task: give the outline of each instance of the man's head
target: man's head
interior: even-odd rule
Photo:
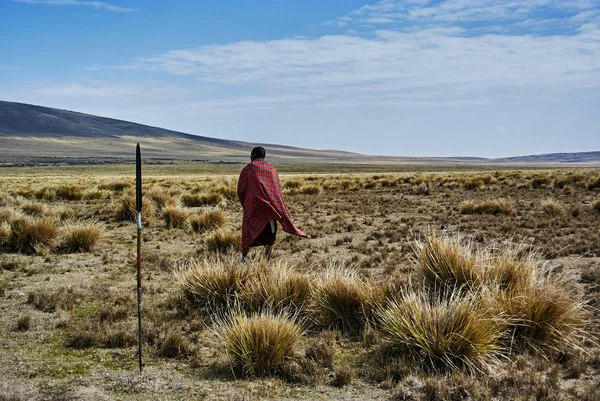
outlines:
[[[260,159],[260,158],[264,159],[266,155],[266,150],[262,147],[256,147],[252,149],[251,154],[251,160]]]

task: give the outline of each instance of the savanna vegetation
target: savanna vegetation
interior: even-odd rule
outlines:
[[[458,167],[441,172],[430,166],[367,166],[361,173],[350,167],[280,167],[285,199],[297,225],[312,236],[308,241],[279,232],[270,263],[254,250],[245,265],[240,264],[241,209],[235,194],[238,165],[193,174],[147,167],[144,181],[143,278],[144,294],[143,315],[144,375],[137,373],[137,313],[135,283],[135,208],[133,170],[127,166],[89,169],[4,169],[0,171],[0,292],[0,400],[59,399],[272,399],[491,400],[599,400],[600,355],[598,318],[600,314],[600,168],[531,169]]]

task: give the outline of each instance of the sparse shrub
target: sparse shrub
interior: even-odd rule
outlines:
[[[169,330],[165,335],[159,342],[157,352],[159,356],[167,358],[175,358],[188,355],[192,352],[192,346],[189,340],[183,335],[179,332],[175,330]]]
[[[38,253],[43,249],[53,246],[58,233],[58,229],[52,219],[46,218],[38,220],[22,219],[11,221],[11,233],[8,240],[9,247],[18,252],[31,253]]]
[[[162,213],[166,228],[185,228],[187,225],[187,219],[188,215],[186,211],[178,207],[169,206],[164,208]]]
[[[206,238],[205,242],[208,250],[214,252],[226,253],[233,250],[237,250],[241,249],[242,238],[241,237],[241,232],[237,231],[233,231],[220,229],[214,232]]]
[[[106,197],[106,192],[102,190],[86,190],[84,194],[84,199],[89,200],[98,200],[102,199]]]
[[[200,233],[206,231],[222,227],[226,225],[228,220],[225,212],[221,210],[217,209],[212,209],[210,210],[203,210],[200,214],[192,215],[189,220],[191,226],[193,230]]]
[[[302,312],[309,301],[311,281],[307,275],[295,272],[287,266],[281,262],[274,265],[266,265],[258,269],[243,285],[241,298],[246,308],[258,312],[267,309],[274,312],[285,311],[289,313],[297,313]]]
[[[307,195],[318,195],[321,193],[321,189],[319,186],[314,185],[310,186],[306,186],[301,188],[300,193]]]
[[[283,189],[299,189],[302,185],[302,183],[300,181],[296,180],[289,180],[291,181],[286,181],[283,185]]]
[[[27,303],[34,305],[38,309],[44,312],[55,312],[58,308],[68,311],[72,310],[76,305],[80,303],[83,298],[82,294],[81,294],[70,287],[62,287],[53,292],[46,290],[41,290],[29,293]]]
[[[116,192],[121,192],[128,188],[132,186],[134,184],[127,182],[122,181],[118,182],[113,182],[99,185],[98,189],[105,190],[110,190]]]
[[[564,210],[563,204],[554,199],[549,198],[541,201],[541,207],[542,209],[547,215],[554,216],[563,214]]]
[[[21,315],[17,321],[16,329],[19,331],[26,331],[30,329],[31,322],[31,318],[30,315]]]
[[[465,214],[474,214],[475,212],[475,208],[476,204],[472,201],[468,200],[466,201],[462,201],[459,206],[459,209],[460,213]]]
[[[10,236],[10,225],[7,223],[0,223],[0,247],[5,245],[8,241]]]
[[[370,285],[360,279],[354,271],[342,269],[338,266],[331,266],[323,275],[315,286],[313,295],[314,303],[313,307],[317,322],[326,327],[337,328],[356,335],[370,318],[372,307],[375,301],[374,290]]]
[[[464,182],[463,187],[467,190],[474,190],[482,188],[484,185],[484,181],[478,178],[473,178],[475,179],[471,179]]]
[[[535,189],[536,189],[549,186],[551,183],[551,181],[549,177],[535,177],[531,182],[531,187]]]
[[[588,185],[588,189],[591,190],[600,189],[600,177],[599,177],[596,179],[591,181]]]
[[[241,368],[243,373],[248,376],[264,376],[274,373],[280,369],[285,361],[292,357],[295,346],[302,336],[302,330],[299,325],[282,314],[276,315],[266,312],[254,314],[249,317],[242,315],[234,315],[230,321],[223,321],[216,327],[215,331],[229,357]]]
[[[60,243],[60,247],[65,253],[88,252],[94,249],[98,244],[102,236],[102,231],[100,227],[94,223],[88,223],[86,224],[75,224],[64,227]]]
[[[488,366],[495,361],[501,352],[500,341],[505,332],[505,322],[491,310],[480,307],[476,300],[455,295],[445,299],[439,299],[432,301],[423,293],[410,292],[393,301],[384,309],[380,308],[375,311],[381,326],[382,335],[399,352],[416,366],[424,366],[433,371],[458,371],[462,370],[472,372],[487,370]]]
[[[74,185],[64,185],[56,188],[55,190],[56,198],[62,200],[75,201],[83,199],[84,195],[84,190],[80,186]]]
[[[351,384],[354,380],[354,371],[352,366],[343,365],[336,369],[334,377],[331,383],[334,387],[343,387]]]
[[[45,206],[41,203],[37,203],[31,202],[22,206],[21,209],[23,212],[31,216],[37,217],[41,217],[46,214],[46,210]]]
[[[460,203],[459,207],[459,211],[463,214],[488,214],[497,215],[501,214],[510,215],[514,213],[514,208],[510,202],[506,200],[502,199],[496,200],[490,200],[482,202],[476,204],[471,201],[464,201]]]
[[[422,184],[417,185],[414,192],[420,195],[425,195],[425,196],[430,194],[430,190],[431,184],[430,182],[428,186],[428,184],[424,182],[420,183]]]
[[[137,218],[136,199],[135,194],[127,194],[120,198],[119,205],[117,212],[117,219],[120,221],[129,221],[136,222]],[[153,202],[143,202],[142,209],[142,222],[146,225],[154,218],[155,214],[155,207]]]
[[[215,206],[223,202],[223,196],[219,193],[213,192],[211,193],[198,195],[188,194],[183,195],[182,200],[183,204],[187,207]]]

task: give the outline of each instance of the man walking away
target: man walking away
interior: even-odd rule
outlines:
[[[255,147],[251,153],[251,163],[244,167],[239,178],[237,191],[239,199],[243,207],[242,238],[242,263],[244,263],[250,247],[259,246],[265,246],[266,257],[270,259],[273,244],[275,240],[278,221],[285,232],[303,237],[308,237],[305,233],[295,227],[285,204],[277,171],[272,165],[265,161],[266,152],[263,147]]]

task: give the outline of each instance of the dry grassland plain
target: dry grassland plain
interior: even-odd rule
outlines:
[[[600,168],[521,169],[491,166],[487,171],[473,171],[477,167],[403,166],[278,166],[286,200],[296,224],[312,236],[308,241],[279,232],[270,265],[254,249],[246,266],[238,264],[242,211],[236,196],[237,176],[243,165],[144,166],[143,292],[144,374],[137,372],[134,166],[51,168],[4,168],[0,177],[0,400],[208,399],[229,400],[294,399],[461,400],[599,400],[600,365],[599,328],[600,287]]]

